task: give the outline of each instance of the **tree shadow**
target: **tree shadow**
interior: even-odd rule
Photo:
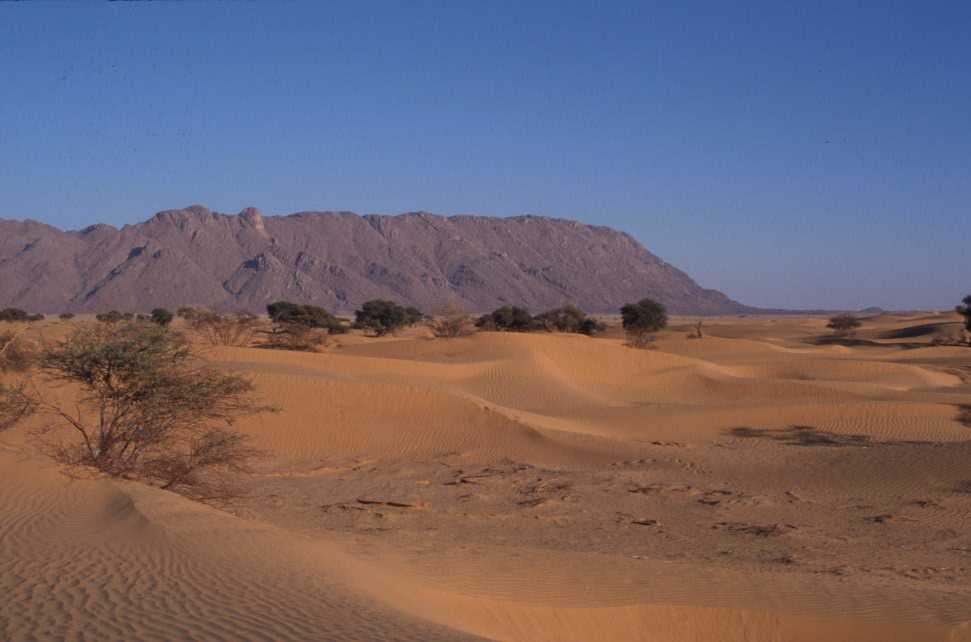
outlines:
[[[816,346],[821,346],[836,345],[848,347],[865,347],[884,348],[915,349],[929,346],[929,343],[884,343],[872,340],[856,338],[848,336],[830,335],[823,335],[804,339],[804,343]]]
[[[732,436],[738,438],[750,438],[769,439],[786,445],[808,447],[863,447],[893,445],[923,445],[930,442],[905,440],[897,441],[875,441],[867,435],[837,433],[820,429],[812,426],[798,425],[792,425],[784,428],[772,429],[759,429],[748,427],[736,427],[726,431]]]
[[[958,409],[958,413],[956,420],[964,426],[971,428],[971,404],[960,404],[956,406]]]

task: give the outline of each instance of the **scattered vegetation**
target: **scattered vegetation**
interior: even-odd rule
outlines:
[[[475,325],[470,314],[457,304],[452,303],[446,306],[440,313],[430,320],[429,325],[435,337],[442,338],[454,338],[472,335],[475,331]]]
[[[628,342],[632,347],[645,348],[652,344],[654,333],[667,326],[668,321],[665,306],[649,298],[645,298],[638,302],[624,305],[621,309],[623,327],[628,338]]]
[[[96,314],[96,320],[103,323],[112,324],[118,323],[124,321],[131,321],[135,316],[131,313],[122,313],[116,310],[112,310],[110,311]]]
[[[424,317],[423,313],[415,307],[405,307],[388,300],[377,299],[365,302],[355,313],[355,320],[354,327],[372,332],[377,336],[384,336],[406,326],[412,325],[421,321]]]
[[[857,317],[851,314],[841,314],[830,318],[827,327],[833,330],[833,333],[838,336],[849,337],[853,335],[856,329],[860,327],[862,323]]]
[[[6,308],[1,310],[0,311],[0,321],[7,322],[26,322],[30,315],[24,310],[17,308]]]
[[[533,318],[527,310],[516,306],[507,305],[499,308],[488,314],[482,316],[476,322],[476,326],[485,330],[526,332],[532,328]]]
[[[256,454],[242,434],[232,428],[237,417],[274,410],[253,400],[253,385],[245,379],[209,368],[194,356],[184,336],[157,325],[144,322],[79,327],[66,339],[45,349],[39,356],[39,382],[14,389],[5,389],[0,397],[0,413],[8,425],[34,412],[50,420],[38,436],[46,437],[62,428],[74,433],[74,439],[45,443],[49,453],[58,461],[69,465],[90,467],[110,476],[142,479],[166,488],[206,496],[223,487],[211,473],[242,470]],[[78,385],[81,391],[77,404],[66,406],[40,392],[58,384]]]
[[[37,313],[31,314],[19,308],[7,308],[0,310],[0,322],[34,322],[42,320],[45,318],[43,314]]]
[[[64,320],[70,320],[74,318],[76,316],[72,313],[68,312],[64,312],[59,315],[59,319]]]

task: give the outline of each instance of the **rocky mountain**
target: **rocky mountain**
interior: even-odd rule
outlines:
[[[509,303],[538,311],[570,302],[592,312],[615,312],[623,303],[650,296],[662,302],[675,314],[724,314],[754,311],[717,291],[702,288],[683,272],[664,262],[623,232],[573,221],[531,216],[500,218],[473,216],[444,217],[422,212],[393,216],[373,215],[361,216],[348,212],[306,212],[267,218],[251,207],[234,216],[215,213],[200,205],[162,212],[142,223],[121,227],[95,225],[80,231],[65,231],[37,222],[0,220],[0,307],[14,306],[40,312],[90,312],[111,309],[142,311],[158,306],[200,305],[220,309],[262,310],[266,303],[279,299],[311,303],[344,312],[371,298],[387,298],[432,310],[452,300],[478,312]]]

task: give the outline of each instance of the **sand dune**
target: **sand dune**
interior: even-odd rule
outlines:
[[[971,431],[958,420],[956,406],[971,399],[968,348],[929,346],[948,316],[871,318],[862,329],[870,345],[817,345],[824,319],[711,319],[704,340],[689,340],[676,328],[662,334],[653,350],[632,350],[615,337],[485,333],[449,342],[417,336],[376,340],[348,335],[319,355],[232,347],[207,350],[214,363],[252,376],[262,396],[284,410],[240,423],[270,455],[248,481],[249,495],[217,509],[132,482],[68,478],[31,448],[25,426],[0,436],[0,639],[426,640],[449,639],[553,640],[971,640]],[[38,329],[51,334],[65,329],[54,324]]]

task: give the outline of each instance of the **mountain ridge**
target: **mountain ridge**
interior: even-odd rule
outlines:
[[[116,227],[102,223],[65,231],[39,221],[0,219],[0,305],[43,311],[92,312],[107,309],[145,310],[155,306],[202,305],[221,310],[261,310],[271,300],[286,299],[317,304],[338,311],[350,310],[369,298],[386,298],[432,310],[452,301],[479,312],[505,304],[521,305],[537,311],[571,302],[591,312],[615,312],[623,303],[646,297],[656,298],[677,314],[727,314],[759,312],[715,290],[702,288],[685,273],[656,256],[627,233],[609,227],[544,216],[524,215],[503,218],[474,215],[443,216],[423,211],[360,215],[346,211],[304,211],[268,217],[252,206],[236,214],[217,213],[201,205],[160,211],[143,222]]]

